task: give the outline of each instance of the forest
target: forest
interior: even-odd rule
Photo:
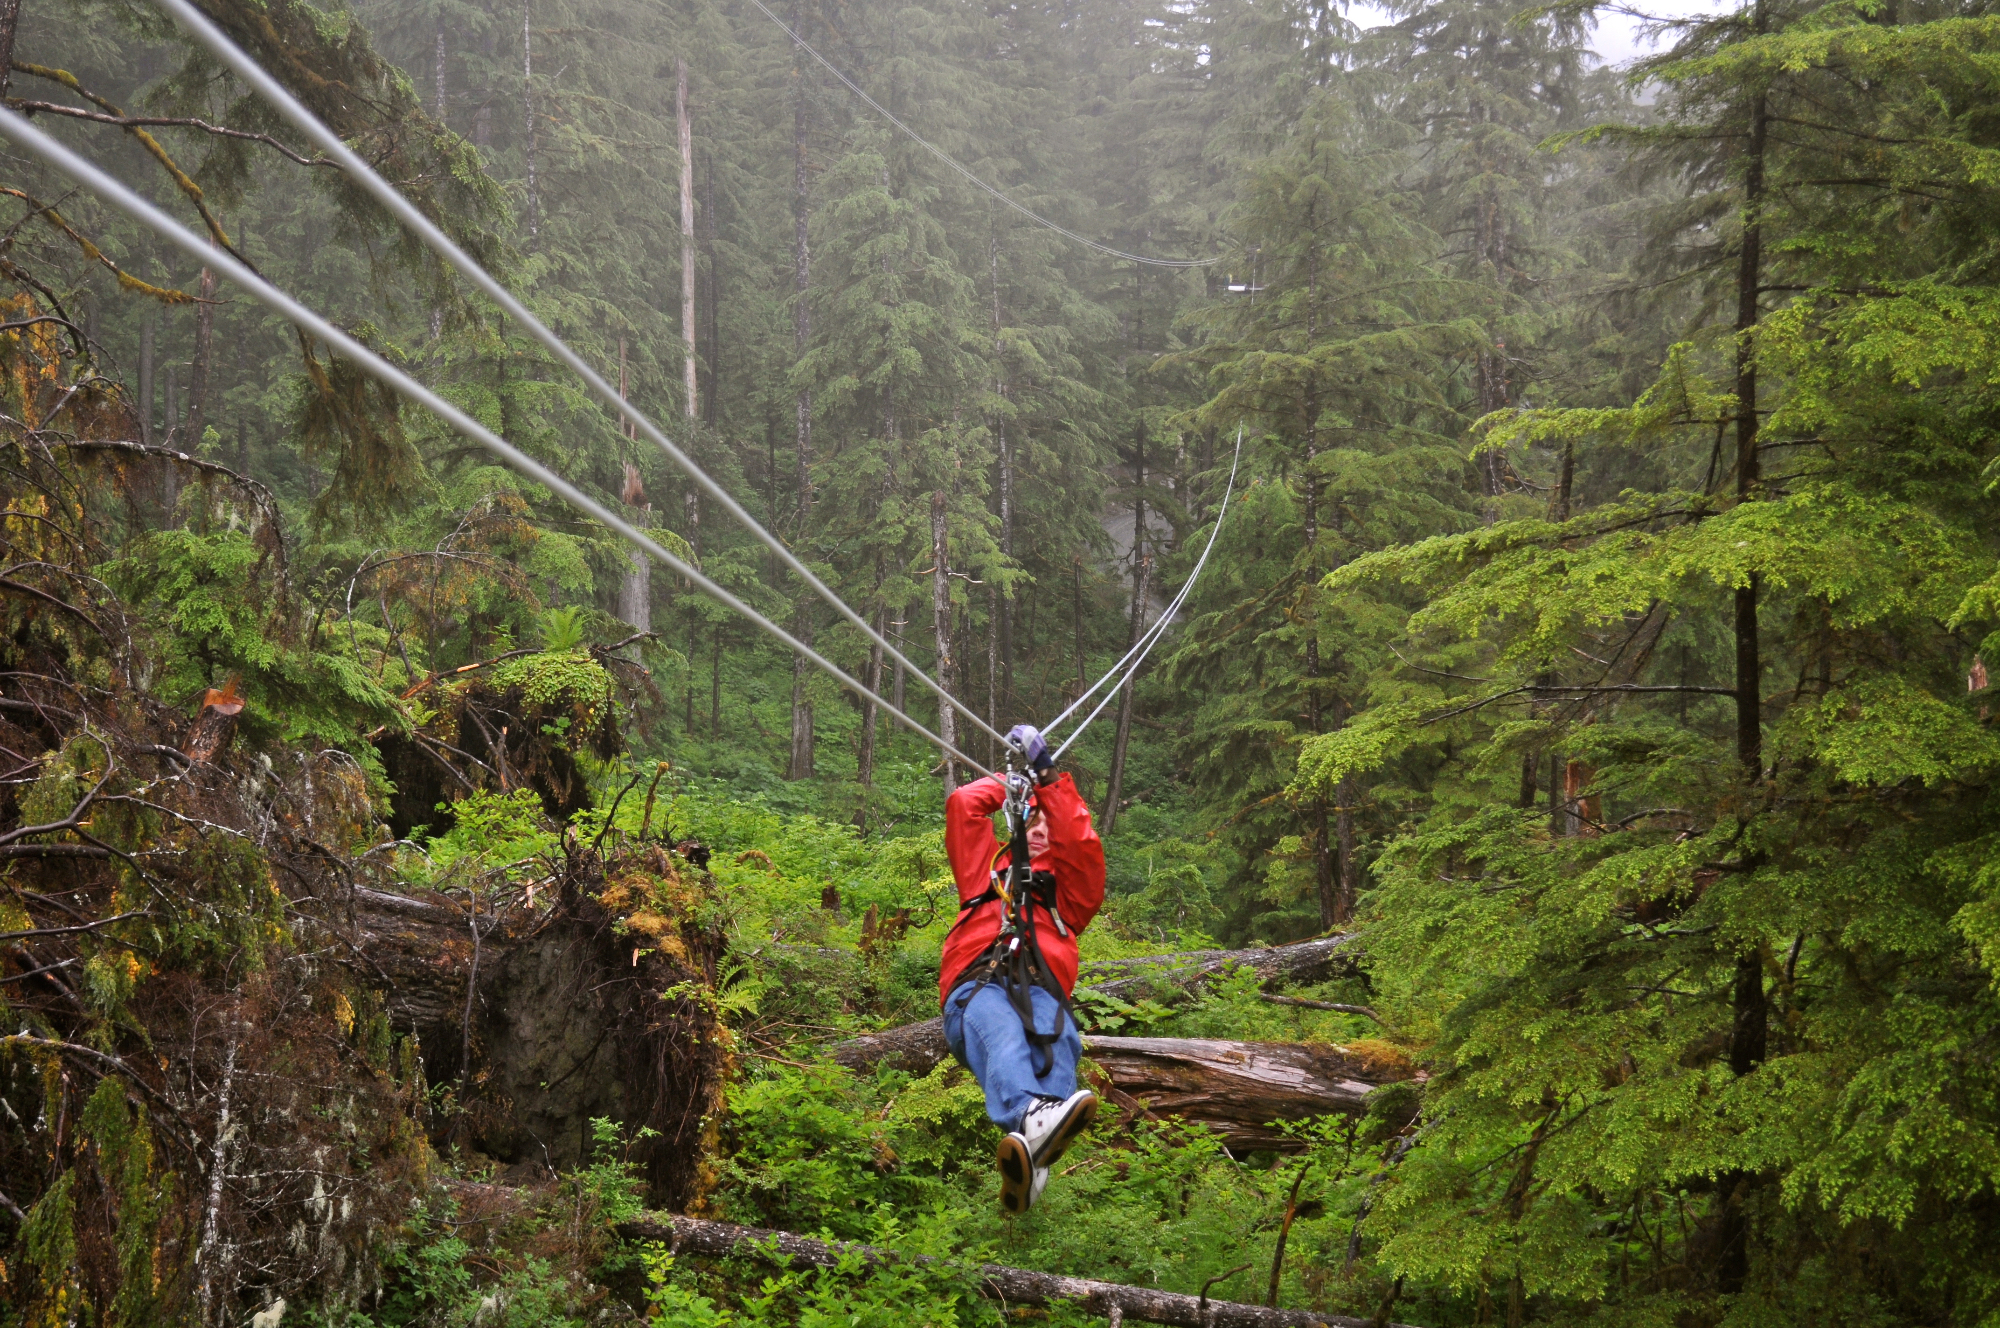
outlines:
[[[1061,1325],[1746,1327],[2000,1324],[2000,741],[1985,653],[2000,645],[2000,11],[1982,0],[1731,0],[1654,15],[1588,0],[545,0],[0,0],[0,1140],[0,1328]],[[940,1031],[940,947],[956,916],[945,796],[1007,760],[1002,731],[1048,726],[1104,840],[1108,879],[1073,1001],[1101,1111],[1030,1212],[1004,1213],[982,1093]],[[1614,18],[1651,39],[1635,60],[1599,54]]]

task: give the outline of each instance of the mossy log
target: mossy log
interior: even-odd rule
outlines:
[[[1098,1091],[1116,1105],[1151,1116],[1172,1116],[1208,1125],[1234,1153],[1265,1149],[1291,1153],[1304,1145],[1277,1127],[1279,1123],[1326,1115],[1360,1115],[1368,1109],[1370,1096],[1387,1084],[1415,1081],[1419,1076],[1405,1056],[1390,1044],[1370,1040],[1348,1045],[1279,1043],[1091,1036],[1085,1039],[1086,1066]]]
[[[1049,1306],[1065,1302],[1110,1319],[1194,1328],[1399,1328],[1408,1326],[1306,1310],[1269,1308],[1163,1291],[1153,1288],[1089,1280],[986,1263],[975,1270],[980,1292],[1011,1307]],[[617,1231],[627,1239],[661,1241],[678,1254],[743,1257],[783,1265],[830,1268],[857,1254],[866,1264],[906,1263],[937,1266],[941,1261],[862,1244],[823,1241],[786,1232],[752,1228],[690,1217],[661,1214],[619,1224]]]

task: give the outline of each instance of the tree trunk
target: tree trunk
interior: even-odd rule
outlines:
[[[638,632],[651,632],[650,558],[637,550],[628,550],[626,554],[628,565],[621,578],[617,607],[618,617]],[[651,504],[629,506],[625,514],[628,520],[643,529],[651,526]],[[638,657],[639,646],[635,643],[632,649],[634,658]]]
[[[1109,834],[1115,826],[1118,817],[1124,771],[1131,729],[1134,683],[1138,669],[1136,660],[1121,686],[1118,716],[1105,801],[1100,812],[1099,820],[1102,833]],[[1150,593],[1151,557],[1146,557],[1139,562],[1128,650],[1137,643],[1145,628],[1145,615]]]
[[[869,797],[872,792],[876,757],[879,711],[877,700],[881,687],[884,656],[880,640],[871,643],[863,680],[867,694],[863,699],[857,763],[857,777],[862,789],[862,805],[857,814],[857,826],[866,831]],[[878,637],[882,632],[885,614],[878,606],[871,622]]]
[[[12,61],[22,0],[0,0],[0,97],[4,97],[9,90]]]
[[[1737,501],[1754,502],[1759,496],[1758,420],[1756,407],[1757,375],[1753,337],[1759,318],[1761,227],[1759,219],[1763,189],[1763,152],[1765,132],[1765,101],[1761,94],[1753,100],[1750,161],[1747,173],[1744,232],[1740,259],[1736,350],[1737,370]],[[1759,777],[1761,766],[1761,710],[1758,623],[1758,579],[1754,573],[1735,593],[1735,630],[1737,689],[1737,755],[1750,779]]]
[[[989,255],[992,296],[993,351],[996,375],[996,396],[1002,401],[1002,410],[995,416],[999,479],[1000,550],[1004,558],[1011,560],[1014,556],[1015,536],[1015,504],[1012,443],[1008,435],[1005,409],[1008,387],[1002,351],[1002,313],[998,282],[998,242],[996,231],[990,244]],[[995,594],[993,629],[999,676],[998,689],[1010,711],[1013,703],[1011,596]]]
[[[709,735],[712,740],[719,736],[721,680],[723,649],[723,625],[718,621],[714,630],[711,660],[711,680],[709,718]]]
[[[1261,1149],[1283,1152],[1301,1151],[1304,1142],[1276,1128],[1277,1123],[1333,1114],[1356,1116],[1366,1113],[1369,1095],[1384,1084],[1415,1079],[1415,1070],[1396,1054],[1370,1055],[1334,1045],[1086,1036],[1085,1055],[1103,1076],[1095,1081],[1101,1093],[1121,1108],[1200,1122],[1219,1135],[1227,1148],[1239,1153]]]
[[[1322,672],[1313,601],[1316,593],[1320,487],[1316,466],[1318,450],[1317,423],[1322,408],[1315,378],[1308,377],[1302,399],[1302,431],[1304,450],[1302,473],[1302,553],[1307,569],[1307,584],[1302,596],[1300,624],[1305,633],[1305,663],[1306,719],[1309,735],[1323,732],[1323,707],[1318,683]],[[1314,878],[1322,930],[1330,930],[1346,920],[1341,904],[1333,826],[1324,797],[1315,797],[1310,808]],[[1308,237],[1308,287],[1306,307],[1306,345],[1309,352],[1317,337],[1317,245]],[[1308,209],[1308,231],[1313,230],[1313,209]]]
[[[1341,780],[1336,790],[1335,839],[1338,852],[1338,882],[1333,927],[1344,926],[1351,922],[1357,905],[1360,882],[1360,865],[1357,855],[1354,822],[1354,809],[1360,795],[1356,779],[1351,774]]]
[[[1152,1288],[1094,1281],[985,1263],[979,1270],[981,1293],[1008,1306],[1067,1306],[1091,1315],[1184,1328],[1407,1328],[1381,1319],[1364,1319],[1330,1315],[1319,1311],[1276,1309],[1162,1291]],[[624,1239],[663,1242],[676,1254],[757,1259],[778,1265],[835,1268],[858,1258],[864,1264],[930,1265],[934,1260],[858,1243],[828,1242],[786,1232],[752,1228],[669,1213],[618,1223],[617,1232]]]
[[[138,406],[140,442],[149,446],[153,443],[155,412],[155,378],[154,369],[157,316],[148,312],[141,325],[138,371]]]
[[[810,667],[803,656],[795,656],[793,662],[793,680],[791,703],[792,720],[787,775],[788,781],[812,778],[815,773],[815,710],[808,692]],[[794,633],[807,645],[812,645],[812,634],[808,618],[801,612]]]
[[[190,372],[188,414],[181,450],[198,455],[206,428],[206,418],[213,356],[215,272],[211,267],[203,266],[198,279],[198,292],[201,302],[197,305],[195,349]],[[211,236],[210,247],[215,247]]]
[[[1505,290],[1506,228],[1496,184],[1488,184],[1482,191],[1477,208],[1475,224],[1475,261],[1495,291],[1496,304]],[[1478,410],[1482,417],[1508,405],[1509,392],[1504,342],[1493,329],[1477,354]],[[1499,518],[1497,500],[1504,488],[1504,459],[1498,451],[1488,450],[1480,452],[1481,489],[1488,500],[1485,519],[1489,525]],[[1490,121],[1490,108],[1481,112]]]
[[[685,414],[691,422],[699,418],[696,343],[698,333],[696,319],[696,271],[694,241],[694,179],[692,155],[691,125],[687,108],[687,66],[684,58],[677,58],[676,113],[680,160],[679,191],[681,235],[681,310],[684,347],[684,378]]]
[[[1757,382],[1754,333],[1760,317],[1761,229],[1767,113],[1765,96],[1761,91],[1752,99],[1745,181],[1744,226],[1739,267],[1737,330],[1737,497],[1740,504],[1761,498],[1758,451]],[[1761,671],[1758,604],[1759,580],[1754,572],[1735,592],[1735,618],[1737,757],[1746,777],[1754,782],[1761,778]],[[1762,1060],[1767,1033],[1761,961],[1753,949],[1738,959],[1732,1061],[1742,1074]],[[1758,29],[1763,30],[1762,5],[1757,12]]]
[[[705,422],[713,430],[716,426],[718,415],[718,389],[720,368],[719,335],[720,283],[716,238],[717,226],[714,181],[714,160],[712,151],[706,155],[701,215],[708,270],[707,339],[705,359],[708,381],[707,392],[702,398]]]
[[[901,658],[897,659],[893,669],[891,704],[899,711],[907,711],[906,698],[906,670]],[[896,639],[899,656],[907,655],[908,644],[905,636],[901,629],[908,625],[908,620],[898,620],[893,625],[897,628]]]
[[[931,500],[932,549],[934,560],[932,579],[932,613],[937,660],[936,675],[939,686],[949,692],[952,686],[954,667],[951,635],[948,556],[948,494],[943,490],[936,490]],[[956,715],[949,703],[939,699],[939,735],[948,746],[957,746]],[[943,760],[943,785],[947,797],[957,786],[956,762],[948,753]]]
[[[434,113],[439,126],[447,126],[446,105],[446,85],[447,49],[446,28],[442,11],[437,18],[435,32],[434,69]]]
[[[431,1082],[461,1079],[472,1086],[458,1139],[503,1162],[528,1160],[565,1169],[590,1158],[590,1121],[597,1116],[659,1131],[636,1158],[658,1203],[678,1205],[692,1196],[702,1118],[718,1109],[727,1067],[712,1042],[717,1026],[700,999],[661,994],[706,984],[722,954],[721,933],[701,927],[695,912],[671,921],[670,944],[641,947],[596,897],[604,882],[603,863],[589,853],[562,868],[555,890],[536,907],[501,900],[474,913],[441,896],[417,899],[355,886],[351,914],[304,922],[314,941],[382,996],[392,1026],[418,1034]],[[692,886],[698,896],[712,896],[713,882],[655,846],[615,864]]]
[[[811,338],[811,314],[808,298],[810,276],[809,223],[809,178],[807,152],[809,125],[809,107],[803,58],[794,53],[794,168],[793,191],[794,233],[794,354],[803,357]],[[812,506],[811,445],[811,400],[809,390],[801,386],[795,397],[796,460],[798,499],[798,534],[804,537]],[[795,0],[792,16],[794,32],[804,33],[800,3]]]
[[[181,419],[178,386],[177,364],[169,360],[165,367],[164,402],[166,426],[166,445],[176,450],[187,451],[181,428]],[[162,469],[160,477],[163,518],[167,525],[172,526],[176,518],[180,485],[179,467],[169,466]]]
[[[803,59],[795,51],[794,78],[794,354],[803,357],[811,339],[811,315],[808,297],[810,279],[808,138],[809,108]],[[812,777],[814,765],[814,714],[806,689],[808,666],[802,656],[793,659],[791,746],[787,777],[794,780]],[[811,411],[811,392],[802,385],[795,395],[795,452],[797,493],[797,536],[802,542],[808,531],[813,505]],[[802,608],[794,632],[805,645],[813,645],[810,619]],[[800,4],[795,2],[792,15],[794,32],[804,33]]]
[[[1233,1151],[1299,1152],[1304,1142],[1278,1128],[1278,1123],[1334,1114],[1357,1116],[1366,1113],[1368,1096],[1385,1084],[1413,1080],[1416,1072],[1398,1056],[1323,1044],[1265,1043],[1201,1039],[1158,1039],[1085,1035],[1083,1053],[1099,1073],[1090,1082],[1099,1094],[1126,1111],[1149,1116],[1174,1116],[1209,1127]],[[940,1018],[834,1047],[835,1060],[864,1073],[880,1062],[922,1076],[949,1057]]]
[[[526,165],[526,192],[525,217],[530,238],[538,237],[538,205],[536,163],[536,136],[532,84],[531,4],[523,3],[523,56],[524,79],[523,90],[525,159]]]
[[[1767,95],[1761,88],[1751,97],[1744,169],[1743,226],[1739,264],[1736,334],[1736,462],[1738,503],[1760,499],[1755,331],[1760,320],[1761,250],[1767,120]],[[1761,780],[1761,667],[1759,633],[1759,579],[1754,571],[1735,592],[1736,754],[1745,778],[1753,784]],[[1769,1012],[1760,947],[1752,943],[1736,956],[1731,995],[1730,1067],[1735,1075],[1749,1074],[1765,1058]],[[1716,1285],[1723,1294],[1740,1293],[1748,1276],[1750,1232],[1744,1202],[1758,1180],[1751,1172],[1729,1172],[1717,1178],[1723,1195]],[[1754,30],[1760,34],[1766,30],[1765,8],[1761,0],[1754,10]]]
[[[1003,600],[997,587],[988,587],[989,615],[987,642],[987,723],[997,730],[1001,724],[1001,710],[999,676],[1000,641],[999,626]],[[1000,754],[990,736],[988,742],[988,762],[997,765],[1000,761]]]
[[[1087,686],[1085,646],[1083,620],[1083,560],[1080,554],[1073,557],[1073,624],[1076,673],[1076,695],[1080,697]]]

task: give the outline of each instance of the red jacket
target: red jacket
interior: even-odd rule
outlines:
[[[1030,863],[1033,869],[1052,872],[1057,881],[1057,906],[1069,934],[1061,936],[1045,908],[1038,908],[1034,920],[1041,951],[1066,994],[1074,989],[1078,966],[1077,937],[1097,915],[1103,903],[1106,869],[1102,843],[1092,825],[1089,810],[1067,773],[1034,791],[1033,804],[1041,809],[1049,831],[1048,850]],[[1004,843],[994,832],[990,817],[1005,804],[1006,790],[1002,777],[987,776],[960,787],[949,796],[946,807],[946,849],[955,875],[961,904],[987,892],[995,860]],[[986,950],[1003,929],[1004,904],[996,898],[961,918],[943,946],[940,991],[941,1002],[966,966]]]

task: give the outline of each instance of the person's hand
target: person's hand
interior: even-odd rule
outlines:
[[[1053,769],[1053,759],[1047,741],[1036,727],[1020,723],[1008,732],[1006,740],[1011,748],[1021,752],[1031,770],[1040,775],[1046,774]]]

